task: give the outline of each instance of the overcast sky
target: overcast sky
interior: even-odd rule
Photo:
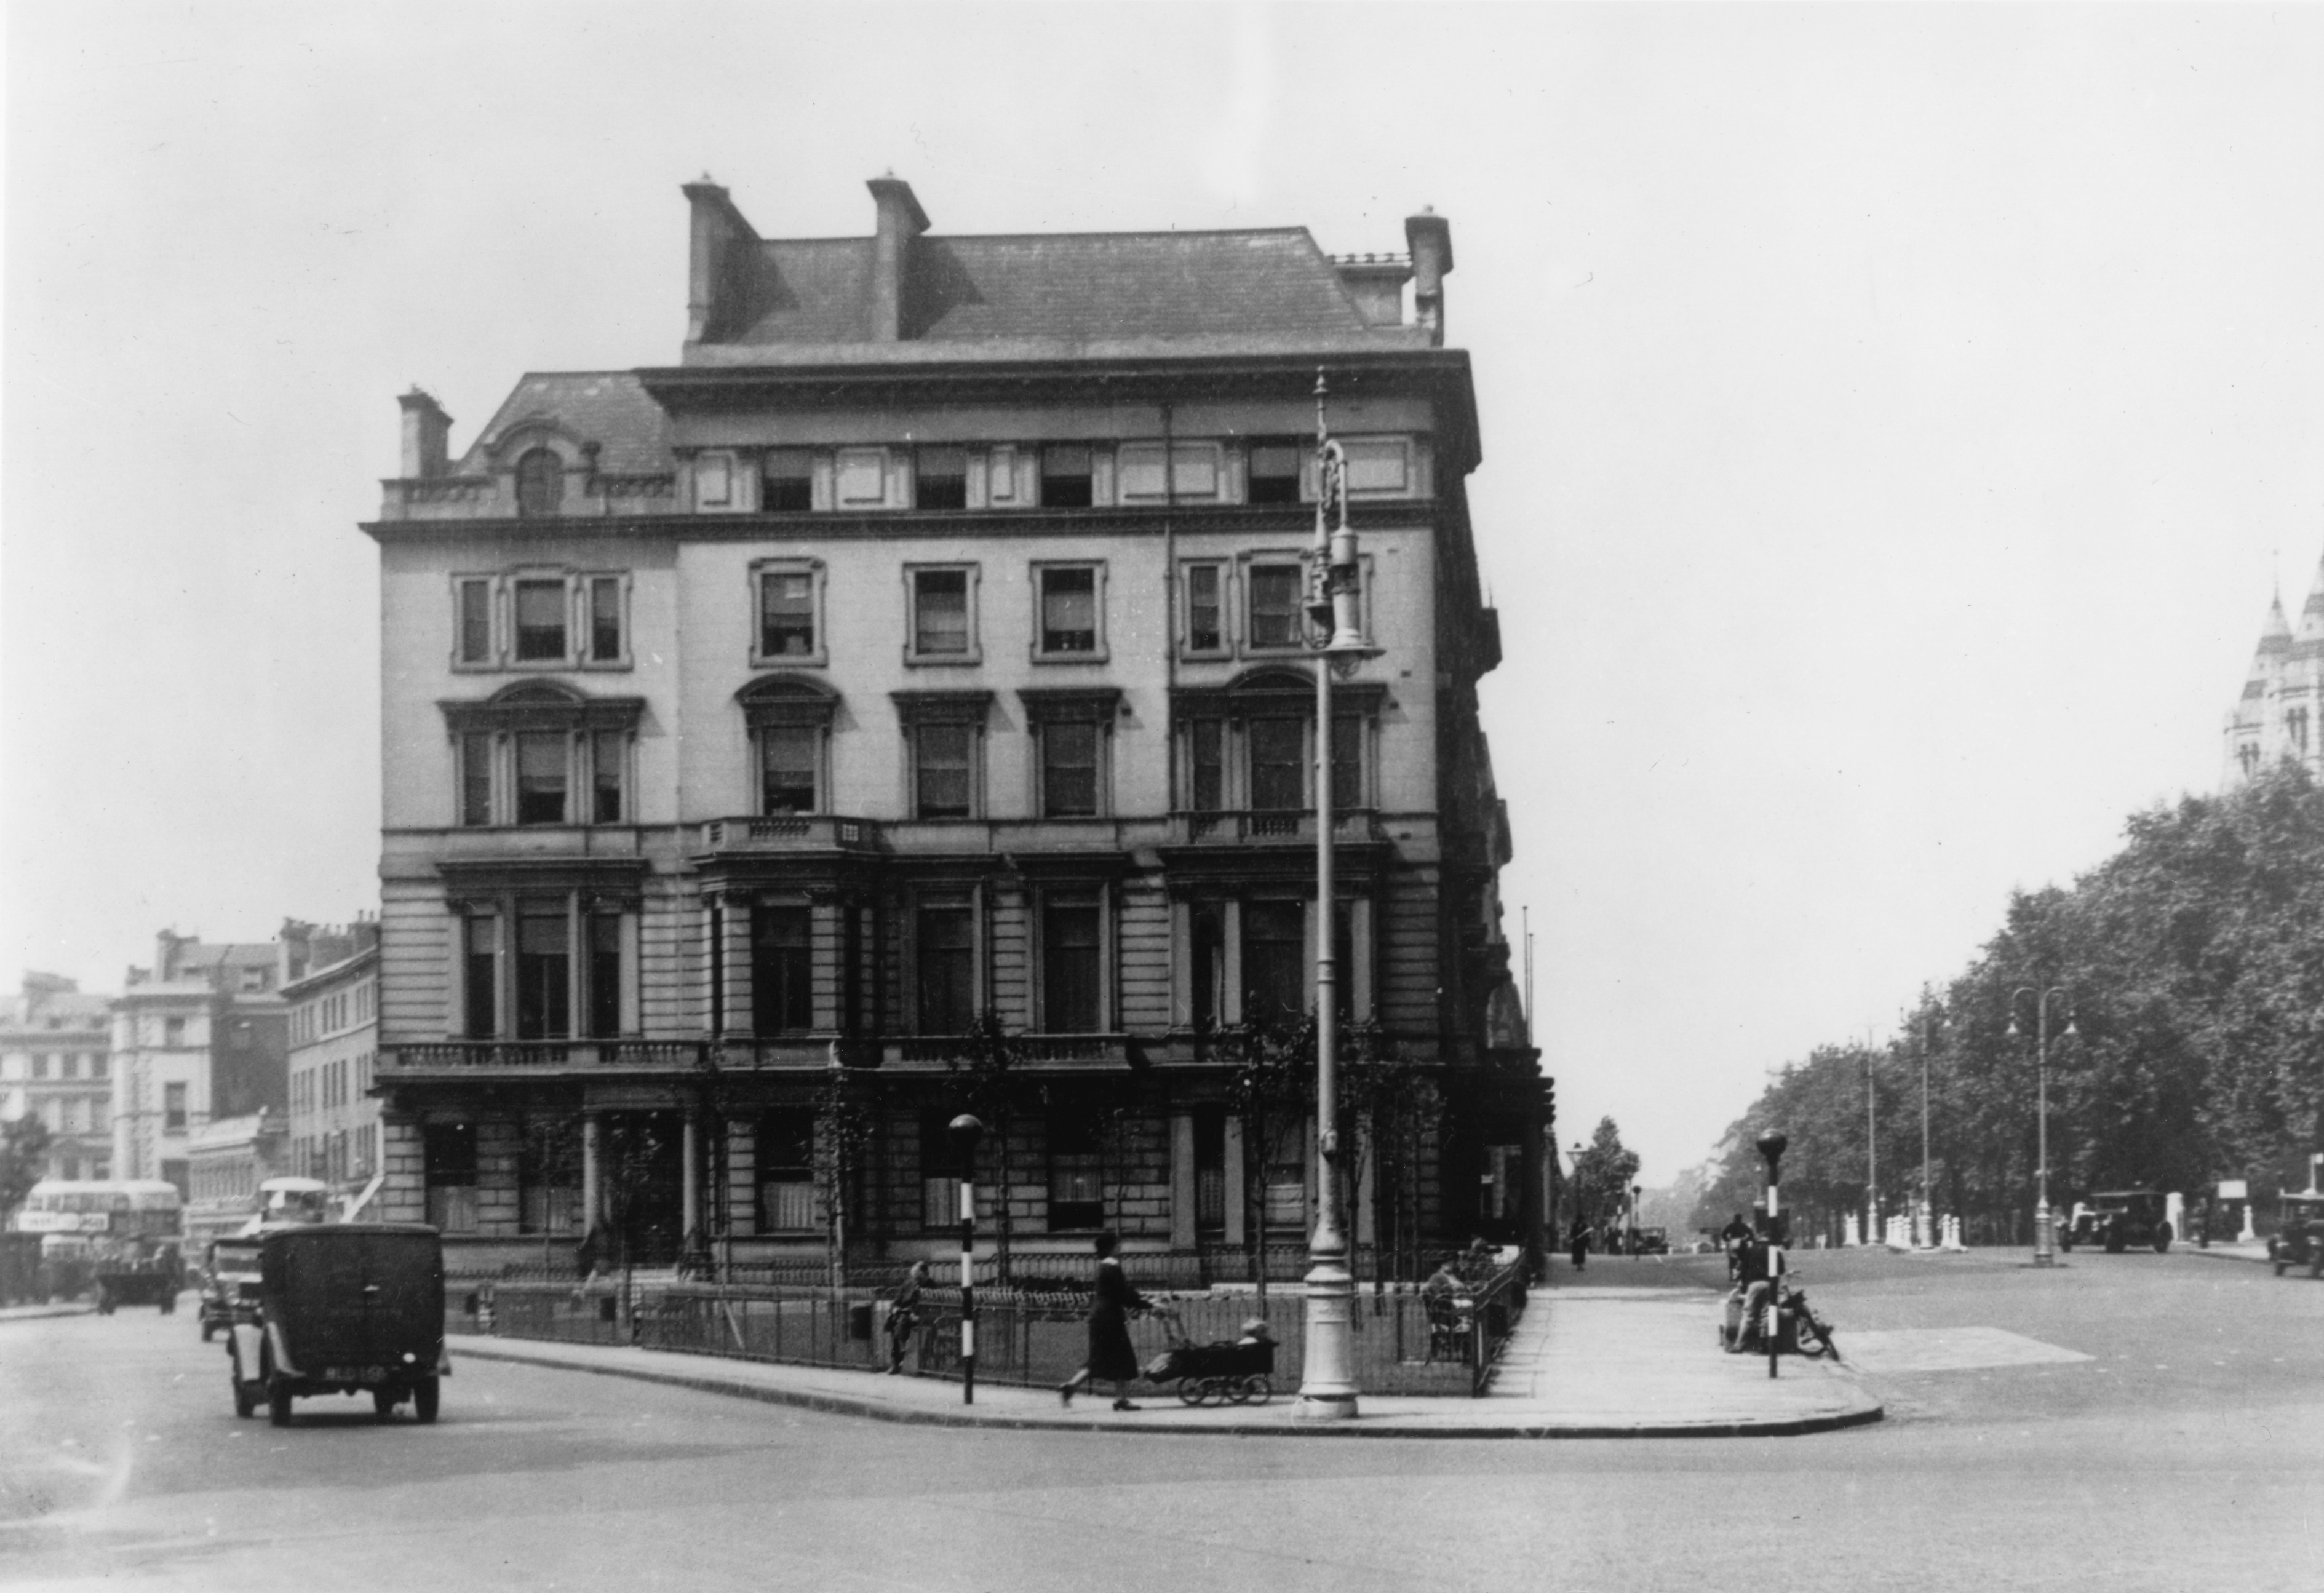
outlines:
[[[2294,612],[2324,548],[2324,11],[2311,7],[1375,8],[35,5],[8,7],[0,562],[0,978],[33,966],[114,990],[159,929],[263,940],[286,915],[337,923],[376,902],[378,606],[374,547],[357,531],[397,463],[396,394],[417,382],[446,402],[463,448],[522,371],[672,364],[684,330],[685,182],[709,171],[768,235],[867,235],[866,180],[892,168],[945,233],[1306,225],[1329,252],[1402,249],[1402,217],[1428,204],[1452,222],[1449,336],[1473,354],[1485,448],[1471,496],[1508,652],[1484,698],[1518,856],[1502,879],[1511,939],[1532,907],[1538,1020],[1568,1138],[1611,1112],[1657,1183],[1702,1156],[1775,1067],[1820,1042],[1887,1031],[1923,981],[1950,978],[1997,925],[2009,889],[2068,879],[2110,852],[2127,812],[2218,783],[2221,731],[2278,576]]]

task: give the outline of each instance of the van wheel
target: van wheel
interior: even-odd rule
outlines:
[[[433,1376],[416,1382],[412,1391],[416,1421],[423,1424],[433,1424],[438,1419],[439,1396],[439,1380]]]
[[[390,1419],[397,1403],[396,1393],[391,1389],[383,1388],[373,1390],[373,1399],[376,1419],[383,1422]]]
[[[2153,1235],[2153,1247],[2155,1253],[2161,1254],[2168,1252],[2174,1236],[2172,1225],[2166,1221],[2158,1225]]]
[[[235,1371],[229,1369],[235,1414],[238,1419],[248,1419],[254,1413],[257,1403],[255,1395]]]
[[[287,1386],[278,1380],[270,1384],[267,1389],[270,1423],[279,1428],[287,1427],[290,1422],[293,1396]]]

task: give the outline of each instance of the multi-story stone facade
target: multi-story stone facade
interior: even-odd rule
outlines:
[[[351,944],[359,949],[286,985],[281,992],[288,1009],[288,1172],[329,1184],[334,1215],[344,1219],[363,1215],[382,1178],[381,1102],[372,1091],[377,1053],[378,951],[376,921],[360,919],[345,932],[329,932],[333,949]]]
[[[280,990],[303,954],[292,935],[273,943],[210,944],[165,930],[158,934],[154,965],[129,969],[123,995],[113,1003],[113,1168],[116,1177],[165,1179],[189,1193],[189,1137],[215,1119],[286,1109],[286,1015]]]
[[[1442,338],[1450,226],[1411,217],[1407,254],[1327,258],[1304,229],[1017,237],[935,235],[908,184],[875,180],[871,237],[767,241],[715,183],[688,184],[692,246],[681,363],[667,368],[527,375],[456,460],[445,412],[421,391],[403,396],[403,463],[375,523],[383,593],[384,815],[378,1045],[387,1175],[374,1212],[443,1224],[474,1264],[532,1257],[589,1231],[659,1254],[689,1232],[741,1257],[820,1248],[835,1186],[845,1189],[851,1242],[891,1257],[945,1244],[944,1122],[970,1098],[960,1069],[986,1018],[1008,1037],[1007,1206],[1020,1249],[1117,1226],[1130,1244],[1234,1253],[1266,1218],[1277,1238],[1302,1236],[1313,1192],[1313,1126],[1264,1133],[1230,1101],[1230,1030],[1310,1009],[1318,934],[1334,934],[1345,1016],[1425,1086],[1395,1154],[1359,1157],[1357,1242],[1530,1238],[1538,1222],[1541,1083],[1510,987],[1495,879],[1510,847],[1474,690],[1499,657],[1496,614],[1481,603],[1464,483],[1480,456],[1468,358]],[[1338,901],[1316,911],[1314,654],[1305,612],[1315,505],[1319,372],[1362,544],[1362,626],[1376,651],[1337,682],[1333,718]]]
[[[112,998],[80,992],[74,980],[30,971],[23,975],[19,995],[0,1003],[0,1119],[14,1120],[29,1116],[42,1119],[50,1134],[43,1176],[69,1180],[109,1178],[112,1155],[109,1020]]]
[[[189,1249],[198,1254],[212,1240],[239,1232],[259,1212],[258,1193],[261,1183],[289,1172],[286,1152],[286,1119],[280,1110],[265,1110],[246,1115],[216,1118],[187,1135],[188,1177],[183,1220]]]

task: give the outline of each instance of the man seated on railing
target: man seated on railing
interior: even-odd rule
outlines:
[[[1746,1336],[1747,1326],[1757,1331],[1772,1298],[1774,1275],[1782,1268],[1781,1252],[1774,1251],[1766,1237],[1753,1231],[1738,1242],[1735,1253],[1736,1285],[1725,1302],[1724,1337],[1728,1349],[1739,1350],[1752,1347]]]

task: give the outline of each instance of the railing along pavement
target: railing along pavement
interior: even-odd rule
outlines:
[[[504,1279],[456,1290],[447,1299],[447,1331],[508,1338],[643,1348],[780,1363],[878,1371],[888,1364],[887,1291],[780,1285],[597,1278],[576,1284]],[[1526,1297],[1522,1266],[1499,1273],[1478,1291],[1473,1304],[1449,1322],[1408,1288],[1360,1293],[1351,1342],[1357,1386],[1366,1393],[1455,1396],[1481,1395]],[[1086,1359],[1088,1285],[1083,1278],[978,1291],[978,1377],[985,1382],[1041,1387],[1063,1382]],[[1252,1318],[1262,1320],[1277,1345],[1273,1387],[1279,1396],[1296,1392],[1304,1355],[1305,1303],[1299,1292],[1189,1294],[1157,1289],[1139,1279],[1148,1296],[1168,1314],[1134,1314],[1129,1331],[1141,1367],[1169,1349],[1174,1326],[1194,1344],[1234,1341]],[[926,1288],[906,1348],[903,1370],[917,1376],[958,1379],[961,1316],[956,1288]]]

